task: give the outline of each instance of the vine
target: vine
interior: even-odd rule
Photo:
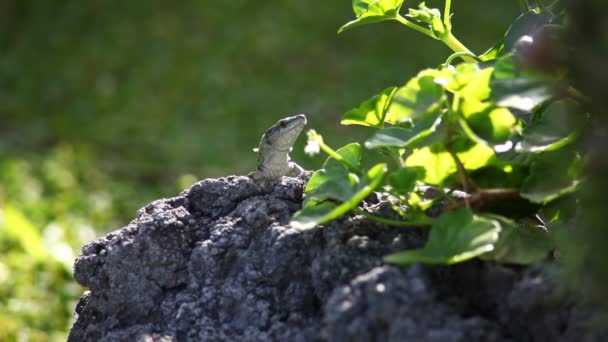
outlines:
[[[577,149],[577,140],[585,130],[588,117],[579,104],[578,92],[566,83],[564,69],[540,70],[531,67],[527,60],[536,41],[558,39],[565,15],[551,6],[530,8],[513,23],[501,41],[482,55],[475,55],[452,34],[451,1],[446,0],[443,12],[424,3],[401,15],[403,0],[352,0],[356,18],[340,28],[339,33],[358,26],[389,20],[393,20],[443,43],[455,52],[439,67],[422,70],[402,86],[388,88],[344,114],[341,123],[345,125],[361,125],[374,130],[364,144],[352,143],[336,150],[325,144],[321,135],[313,130],[309,131],[306,152],[313,154],[322,150],[329,155],[322,168],[313,174],[306,188],[303,208],[293,218],[292,225],[304,229],[326,223],[352,211],[374,221],[399,227],[431,227],[426,247],[385,256],[385,261],[405,265],[413,262],[451,264],[477,257],[508,263],[528,264],[545,258],[554,247],[551,228],[555,222],[566,220],[576,204],[576,192],[584,181],[583,169],[584,152]],[[373,191],[385,192],[395,199],[393,207],[402,220],[379,217],[358,206]],[[362,146],[371,151],[380,151],[387,156],[387,161],[368,166],[362,159]],[[428,209],[441,200],[449,200],[438,217],[428,217]],[[440,195],[434,198],[425,198],[423,188],[435,187]],[[457,188],[466,195],[458,200],[449,195]],[[464,62],[453,65],[458,57]]]

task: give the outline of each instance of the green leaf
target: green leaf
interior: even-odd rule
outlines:
[[[494,250],[495,243],[499,240],[500,226],[496,220],[474,215],[470,209],[463,208],[444,214],[437,219],[432,226],[426,246],[421,249],[409,250],[385,256],[383,261],[401,265],[407,265],[418,262],[430,264],[452,264],[468,260]]]
[[[302,229],[310,229],[321,223],[330,213],[336,209],[337,204],[332,202],[322,202],[320,203],[311,201],[306,204],[302,209],[295,214],[290,223],[291,227]]]
[[[545,259],[550,251],[555,247],[550,235],[547,231],[540,227],[532,225],[529,221],[523,224],[519,224],[507,218],[492,215],[487,218],[493,218],[499,221],[501,226],[501,230],[499,238],[494,250],[480,257],[485,260],[492,260],[501,263],[518,264],[527,265]]]
[[[357,19],[349,22],[342,26],[338,31],[338,34],[348,29],[359,26],[371,23],[394,19],[399,15],[399,11],[404,0],[353,0],[353,9]]]
[[[426,7],[425,3],[420,3],[417,9],[409,8],[407,17],[412,19],[412,20],[416,21],[430,25],[432,24],[434,18],[440,18],[442,13],[437,9],[433,9]]]
[[[417,23],[421,26],[426,27],[433,32],[435,37],[438,38],[444,35],[446,28],[441,18],[441,12],[439,9],[426,7],[426,3],[422,2],[418,5],[418,9],[409,8],[406,17]]]
[[[409,167],[407,168],[402,168],[389,174],[388,179],[388,184],[394,189],[398,192],[404,194],[412,191],[415,186],[417,181],[423,179],[425,174],[425,169],[421,167]]]
[[[571,150],[559,150],[551,152],[546,152],[536,156],[531,166],[530,174],[523,182],[521,196],[535,203],[546,203],[562,196],[573,192],[577,190],[581,184],[582,166],[582,162],[579,155],[575,152]]]
[[[504,40],[501,40],[501,41],[485,52],[480,56],[479,57],[481,61],[485,62],[493,60],[503,55],[504,49]]]
[[[542,113],[542,116],[537,120],[529,125],[523,132],[523,140],[516,145],[516,152],[534,152],[549,151],[561,148],[574,140],[585,126],[587,119],[586,115],[580,112],[577,104],[571,100],[562,100],[551,103]]]
[[[492,92],[491,97],[499,106],[513,108],[525,111],[529,111],[553,97],[554,91],[556,85],[555,81],[543,78],[537,75],[533,75],[522,70],[516,59],[513,55],[507,55],[496,62],[490,85]]]
[[[358,143],[351,143],[337,150],[336,153],[342,157],[343,161],[337,160],[332,157],[328,157],[322,168],[314,173],[309,181],[305,190],[306,194],[305,201],[322,202],[329,199],[344,201],[348,199],[352,196],[359,181],[359,176],[351,171],[344,162],[345,161],[350,165],[356,168],[360,168],[360,152],[361,148]]]
[[[382,127],[387,109],[388,105],[397,89],[396,87],[391,87],[385,89],[379,94],[361,104],[357,107],[347,112],[342,119],[341,124],[346,125],[354,124],[359,125],[373,127]]]
[[[385,123],[396,124],[407,120],[412,119],[433,111],[437,108],[444,94],[443,87],[436,82],[437,75],[428,75],[432,73],[440,74],[435,70],[425,70],[416,77],[413,78],[395,92],[390,103],[385,119]]]
[[[452,75],[452,79],[445,85],[446,90],[459,95],[464,98],[473,98],[482,101],[487,99],[491,94],[490,83],[491,77],[494,71],[493,67],[481,68],[478,64],[472,63],[460,63],[456,68]]]
[[[515,20],[507,31],[504,38],[490,49],[480,56],[481,61],[487,61],[495,59],[501,56],[505,53],[511,52],[519,40],[526,35],[533,35],[533,34],[551,21],[551,15],[547,13],[540,13],[537,9],[533,9],[523,14]]]
[[[351,143],[344,146],[336,151],[348,164],[356,168],[360,168],[361,156],[361,147],[359,143]],[[336,159],[332,157],[328,157],[323,166],[324,169],[331,170],[347,170],[347,166],[343,162]]]
[[[426,172],[423,182],[433,185],[440,185],[451,175],[457,172],[457,168],[454,160],[450,154],[441,143],[415,150],[406,160],[406,167],[413,167],[417,166],[425,168]],[[475,170],[487,165],[494,155],[494,151],[489,147],[482,144],[475,144],[467,149],[456,153],[459,158],[467,170]]]
[[[494,188],[520,188],[523,181],[528,174],[528,167],[523,165],[517,164],[504,163],[499,160],[493,160],[491,164],[474,171],[470,176],[474,179],[477,186],[481,188],[485,188],[489,189]]]
[[[463,100],[461,107],[461,111],[465,120],[469,128],[474,132],[475,136],[481,139],[487,143],[493,145],[502,143],[509,139],[516,128],[517,120],[509,110],[505,108],[496,106],[491,103],[478,101],[472,98]]]
[[[510,52],[521,38],[526,35],[531,36],[537,31],[547,24],[551,22],[552,17],[551,13],[543,12],[537,9],[533,9],[523,14],[515,20],[506,33],[504,40],[504,51]]]
[[[422,144],[434,140],[432,139],[440,130],[442,119],[440,118],[429,118],[417,121],[412,128],[391,127],[379,130],[369,139],[365,143],[366,148],[371,149],[385,147],[414,148],[418,147]]]
[[[559,222],[565,222],[570,219],[575,218],[577,211],[580,212],[580,204],[576,195],[574,194],[572,195],[563,196],[545,205],[541,209],[540,214],[543,219],[548,223]]]
[[[322,202],[329,199],[342,201],[346,201],[353,195],[353,191],[359,182],[358,175],[347,172],[340,174],[322,169],[315,172],[308,183],[306,190],[306,204],[310,201],[318,202]]]
[[[317,225],[326,223],[335,219],[343,215],[349,211],[357,207],[361,201],[367,197],[375,189],[380,185],[387,170],[386,164],[377,164],[368,171],[357,186],[352,195],[349,199],[340,204],[325,202],[320,203],[313,201],[308,202],[301,211],[295,214],[290,224],[295,228],[304,229],[310,229]]]

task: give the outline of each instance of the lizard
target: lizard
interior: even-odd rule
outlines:
[[[307,117],[303,114],[284,118],[280,120],[266,131],[262,136],[259,147],[253,151],[257,151],[257,170],[247,175],[251,178],[264,190],[268,190],[273,182],[286,175],[296,176],[305,170],[290,159],[289,154],[293,145],[307,123]]]

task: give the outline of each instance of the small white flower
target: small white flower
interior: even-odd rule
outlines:
[[[307,141],[307,145],[305,146],[304,151],[307,155],[312,156],[316,155],[316,154],[320,153],[320,145],[318,140],[310,139]]]

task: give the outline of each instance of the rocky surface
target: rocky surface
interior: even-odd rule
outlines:
[[[516,268],[475,261],[452,267],[424,267],[419,265],[403,268],[386,265],[380,260],[383,255],[408,248],[422,247],[426,230],[387,227],[353,215],[305,232],[287,226],[291,216],[299,209],[306,177],[284,178],[275,184],[269,193],[263,193],[247,176],[203,180],[174,198],[158,200],[141,209],[129,225],[85,246],[75,265],[74,278],[87,289],[76,307],[77,318],[68,341],[572,341],[595,340],[585,329],[585,316],[572,306],[555,301],[550,277],[531,268]],[[388,204],[369,198],[367,209],[385,215]]]

